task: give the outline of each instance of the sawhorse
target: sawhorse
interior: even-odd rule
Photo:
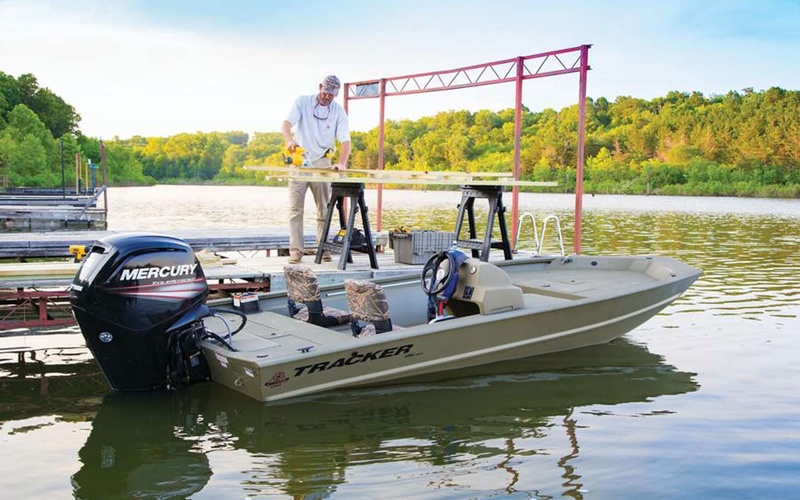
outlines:
[[[462,186],[462,199],[459,207],[458,218],[455,230],[455,235],[458,246],[471,249],[473,258],[479,258],[483,261],[488,261],[490,248],[502,248],[505,260],[512,260],[512,255],[505,218],[505,208],[502,202],[503,186]],[[477,239],[474,211],[474,202],[476,198],[486,198],[489,203],[488,219],[485,234],[483,240]],[[463,220],[465,213],[468,217],[469,239],[459,239],[460,232],[463,224]],[[492,233],[495,215],[497,216],[501,237],[501,241],[492,241]]]
[[[368,210],[364,198],[364,183],[331,183],[331,198],[328,204],[324,229],[317,250],[315,263],[320,265],[324,250],[340,253],[337,269],[345,270],[347,262],[352,263],[351,251],[359,251],[369,255],[371,269],[379,269],[368,218]],[[342,243],[338,243],[328,240],[334,209],[338,210],[341,228],[346,228]],[[355,216],[360,209],[362,227],[366,242],[358,246],[352,245],[351,238],[354,230]],[[343,198],[350,198],[348,219],[346,225],[344,219]]]

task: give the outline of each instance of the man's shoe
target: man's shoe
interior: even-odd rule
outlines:
[[[301,262],[302,258],[302,253],[296,252],[298,253],[292,253],[289,258],[288,261],[289,264],[297,264]]]
[[[331,252],[325,251],[322,256],[322,261],[325,262],[330,262],[332,261],[332,257],[330,253]]]

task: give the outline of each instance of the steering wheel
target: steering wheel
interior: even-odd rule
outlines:
[[[451,278],[453,273],[457,272],[453,264],[453,260],[448,251],[442,251],[429,258],[424,267],[421,276],[421,285],[426,294],[430,296],[438,295],[445,289]]]

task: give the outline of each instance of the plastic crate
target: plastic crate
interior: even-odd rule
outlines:
[[[390,233],[390,241],[394,250],[394,258],[396,263],[413,264],[425,264],[430,257],[437,253],[450,248],[453,244],[455,233],[451,232],[425,231],[412,231],[407,233]]]

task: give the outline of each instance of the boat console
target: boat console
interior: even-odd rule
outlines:
[[[488,315],[522,308],[524,303],[522,289],[512,284],[510,278],[506,272],[493,264],[474,258],[469,258],[458,268],[458,280],[455,292],[448,303],[448,309],[454,316],[465,316],[473,314]]]

